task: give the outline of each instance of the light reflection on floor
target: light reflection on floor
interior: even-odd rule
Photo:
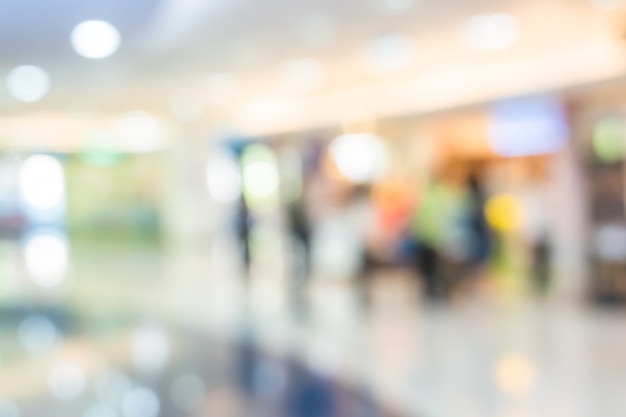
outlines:
[[[159,255],[155,250],[143,249],[133,253],[98,252],[73,259],[68,280],[56,290],[41,290],[22,283],[24,273],[10,244],[0,251],[3,276],[16,278],[18,284],[2,298],[3,325],[0,337],[0,416],[12,416],[8,401],[35,406],[22,408],[22,416],[41,416],[44,409],[66,415],[58,401],[74,404],[73,410],[87,409],[91,398],[101,398],[87,417],[115,416],[102,398],[114,398],[122,415],[132,417],[137,408],[150,408],[152,389],[169,399],[159,404],[162,417],[193,402],[206,390],[206,374],[226,384],[211,391],[212,398],[199,415],[238,416],[251,398],[243,399],[232,384],[239,371],[227,366],[198,377],[199,367],[209,363],[242,364],[245,353],[233,355],[233,346],[244,352],[253,340],[256,352],[262,352],[256,376],[244,378],[262,398],[271,397],[284,382],[281,366],[354,389],[336,395],[359,397],[352,407],[361,407],[371,399],[362,393],[371,392],[377,403],[411,416],[578,417],[621,416],[626,407],[626,344],[626,311],[603,311],[585,307],[580,302],[493,297],[467,298],[448,304],[429,305],[418,303],[413,279],[404,272],[382,274],[374,283],[368,307],[363,306],[363,294],[348,282],[321,280],[298,293],[277,279],[266,279],[249,288],[239,278],[233,256],[209,256],[201,249]],[[253,408],[256,416],[279,416],[274,404]],[[116,392],[116,385],[129,385],[128,378],[135,380],[133,395]],[[57,341],[40,317],[52,317],[59,336]],[[32,402],[27,399],[49,397],[49,392],[56,392],[57,402]],[[375,416],[360,409],[336,415]],[[323,395],[305,401],[326,404]],[[160,386],[160,374],[167,375],[168,387]],[[294,365],[279,358],[295,358]]]

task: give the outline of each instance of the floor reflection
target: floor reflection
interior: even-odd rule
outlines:
[[[60,311],[13,308],[2,310],[2,354],[9,364],[23,362],[17,367],[8,367],[1,379],[0,417],[76,416],[93,417],[179,417],[183,416],[258,417],[385,417],[399,416],[379,404],[365,388],[343,384],[304,365],[294,357],[270,353],[256,347],[253,339],[249,338],[238,344],[199,334],[195,331],[177,329],[152,322],[130,326],[124,322],[114,328],[91,322],[84,333],[77,324],[80,319]],[[16,352],[22,348],[23,358],[9,356],[12,343]],[[11,387],[9,377],[17,377]]]
[[[578,417],[619,416],[625,408],[626,342],[623,310],[601,311],[575,300],[537,299],[483,293],[431,304],[421,301],[415,279],[404,271],[388,271],[372,278],[368,290],[347,281],[320,278],[296,289],[275,277],[263,277],[251,284],[240,278],[227,253],[208,257],[202,249],[170,253],[143,247],[132,253],[107,251],[73,253],[67,281],[54,290],[23,285],[27,277],[12,273],[18,291],[5,295],[0,307],[0,417],[49,417],[284,416],[367,417],[404,415],[421,417],[476,416]],[[12,250],[5,250],[0,265],[8,271],[21,271]]]

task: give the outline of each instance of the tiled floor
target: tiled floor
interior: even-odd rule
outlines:
[[[49,396],[48,374],[60,360],[76,358],[86,361],[86,380],[90,384],[104,364],[118,363],[138,367],[132,352],[145,336],[148,347],[144,354],[158,362],[160,341],[167,340],[170,361],[164,372],[173,372],[172,358],[185,358],[184,349],[178,350],[180,330],[212,339],[227,347],[253,343],[257,351],[272,358],[291,358],[310,373],[362,392],[371,392],[377,403],[408,416],[441,417],[597,417],[622,417],[626,409],[626,310],[603,311],[586,306],[581,301],[539,300],[508,296],[483,295],[458,299],[451,303],[430,304],[419,302],[412,277],[404,272],[383,274],[374,281],[370,303],[364,307],[362,294],[350,282],[316,279],[307,287],[291,288],[273,276],[256,275],[248,285],[240,278],[234,256],[197,249],[164,254],[151,250],[83,256],[72,261],[70,277],[59,289],[43,292],[29,286],[13,252],[5,247],[1,264],[4,278],[17,282],[11,295],[3,298],[2,308],[16,304],[33,308],[44,304],[72,312],[73,322],[62,342],[46,353],[14,355],[1,362],[0,397],[17,401],[21,398]],[[371,416],[362,409],[337,415]],[[267,378],[282,378],[270,366]],[[7,325],[4,333],[18,334]],[[110,416],[117,414],[94,414],[87,417]],[[3,350],[10,350],[5,336]]]

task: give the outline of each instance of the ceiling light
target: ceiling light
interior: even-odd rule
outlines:
[[[465,36],[468,42],[474,49],[483,50],[502,50],[510,48],[519,40],[520,34],[520,29],[518,20],[512,15],[505,13],[498,13],[494,14],[480,15],[471,18],[465,26]]]
[[[13,69],[8,75],[6,79],[6,83],[8,91],[14,98],[24,102],[36,102],[43,98],[49,90],[50,84],[50,80],[46,71],[36,66],[20,66]]]
[[[94,20],[81,23],[74,28],[71,35],[71,42],[73,47],[78,54],[84,57],[92,59],[101,59],[110,56],[116,52],[120,45],[121,41],[121,36],[118,30],[112,25],[105,21]]]

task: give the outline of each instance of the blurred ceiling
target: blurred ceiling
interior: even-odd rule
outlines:
[[[210,75],[226,73],[237,77],[240,95],[223,108],[213,109],[207,117],[228,119],[233,123],[246,116],[245,107],[263,99],[294,95],[281,84],[280,71],[286,61],[307,58],[322,64],[326,75],[323,86],[298,98],[300,105],[306,97],[305,115],[281,123],[249,126],[252,134],[331,123],[339,108],[370,101],[374,112],[389,115],[424,111],[507,95],[554,89],[621,76],[626,68],[621,46],[624,29],[620,0],[595,0],[595,8],[591,0],[266,0],[260,3],[247,0],[0,0],[0,78],[17,65],[35,65],[47,69],[53,82],[50,94],[39,103],[18,103],[0,85],[0,110],[6,113],[64,111],[89,106],[114,113],[140,107],[158,113],[169,113],[169,96],[179,87],[205,88]],[[513,47],[499,51],[475,51],[463,40],[463,30],[471,16],[491,13],[510,13],[520,21],[521,38]],[[89,60],[78,56],[72,49],[68,38],[75,25],[87,19],[108,20],[122,33],[122,47],[115,56],[101,60]],[[393,45],[402,45],[402,39],[408,40],[411,61],[400,68],[373,68],[370,56],[376,41],[387,37],[392,52],[383,51],[381,59],[394,58]],[[448,87],[447,91],[429,87],[411,95],[409,86],[433,82]]]

